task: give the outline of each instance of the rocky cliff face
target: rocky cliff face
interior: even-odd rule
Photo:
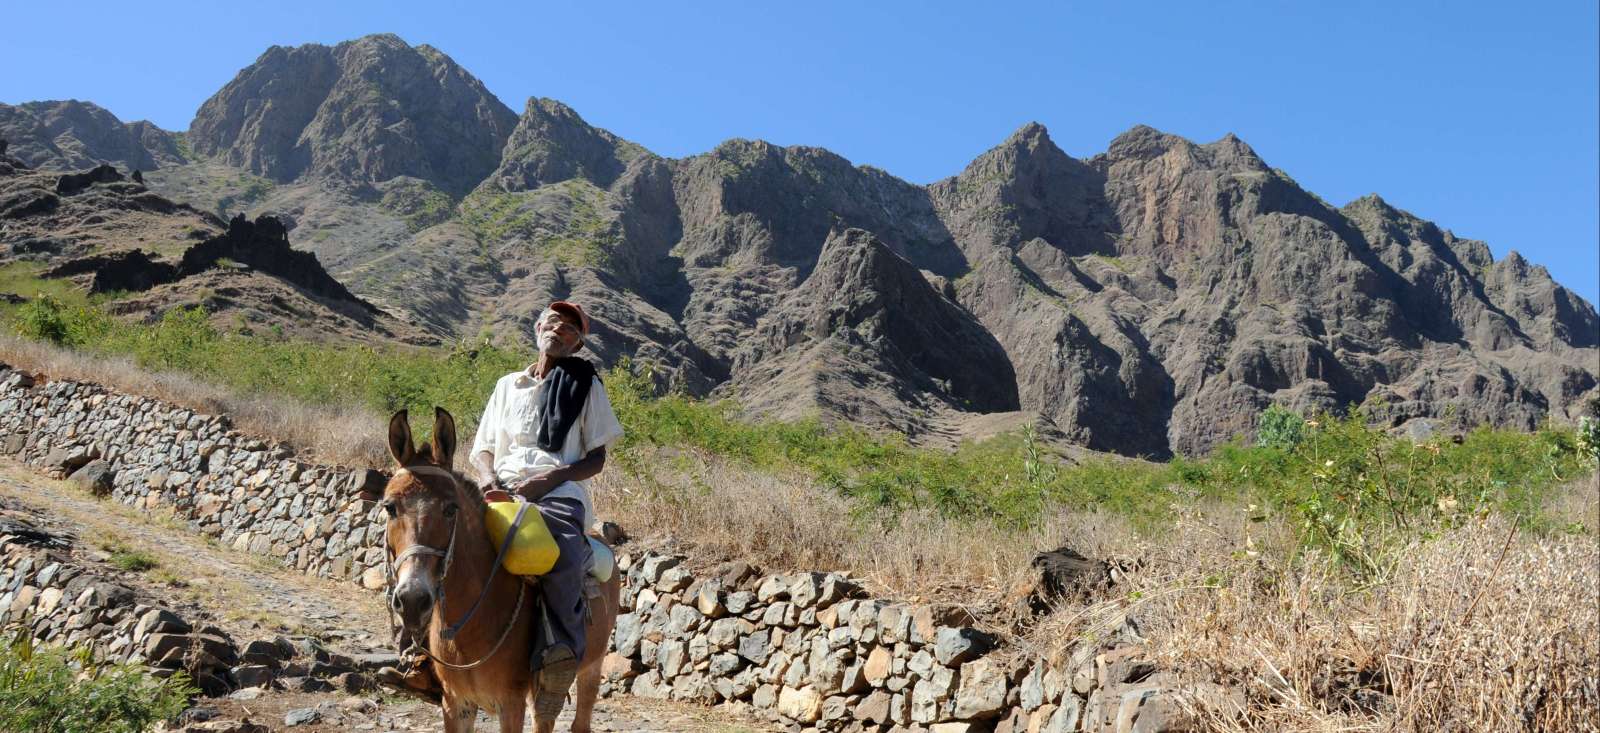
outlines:
[[[956,437],[986,414],[1018,412],[1089,448],[1153,456],[1201,452],[1253,428],[1258,411],[1275,402],[1301,410],[1338,409],[1378,398],[1377,415],[1396,424],[1420,417],[1532,427],[1547,416],[1572,419],[1597,395],[1600,325],[1594,308],[1515,253],[1496,262],[1484,243],[1463,239],[1371,196],[1334,209],[1230,135],[1206,145],[1138,126],[1086,161],[1066,155],[1039,124],[1028,124],[949,179],[920,187],[821,149],[735,139],[699,156],[669,160],[587,122],[559,101],[531,98],[519,119],[439,51],[373,35],[333,47],[272,48],[202,107],[187,136],[201,162],[163,168],[151,178],[158,191],[216,197],[217,209],[279,216],[293,245],[311,251],[354,293],[446,337],[483,333],[525,340],[540,308],[552,298],[580,299],[594,313],[593,353],[607,363],[628,355],[653,363],[662,382],[698,394],[728,394],[767,414],[846,420],[925,436]],[[153,152],[160,132],[129,126],[128,135]],[[50,138],[58,151],[79,144],[67,133]],[[264,175],[277,184],[254,184],[243,172]],[[16,199],[19,212],[41,202]]]
[[[931,418],[955,412],[1007,412],[1019,409],[1015,376],[1002,346],[969,312],[940,293],[909,263],[863,229],[831,232],[810,275],[797,287],[783,293],[734,355],[729,389],[753,410],[785,418],[825,415],[864,424],[892,426],[911,434],[927,431]]]
[[[110,112],[92,103],[70,100],[31,102],[16,106],[0,104],[0,138],[10,142],[10,154],[32,167],[64,170],[89,168],[107,163],[133,169],[150,170],[183,163],[176,136],[145,121],[124,123]]]
[[[405,175],[427,181],[444,191],[458,195],[470,190],[494,170],[516,116],[444,53],[425,45],[411,47],[394,35],[377,35],[330,46],[273,47],[199,108],[188,135],[196,152],[281,182],[308,175],[360,183],[374,183]]]

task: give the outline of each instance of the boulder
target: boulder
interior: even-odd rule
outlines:
[[[388,479],[380,472],[373,469],[368,468],[353,470],[346,479],[346,495],[370,501],[375,501],[381,498]]]
[[[112,166],[108,164],[102,164],[88,171],[75,173],[64,174],[58,177],[55,189],[56,194],[71,196],[78,193],[97,183],[110,183],[124,180],[123,176]]]
[[[108,496],[114,487],[115,473],[108,462],[104,460],[97,459],[90,461],[75,471],[71,473],[68,480],[97,496]]]
[[[63,474],[69,474],[83,467],[95,458],[90,449],[84,446],[65,446],[52,449],[43,460],[44,468],[59,470]]]
[[[952,628],[938,629],[935,640],[934,655],[939,662],[946,666],[955,667],[986,652],[993,647],[994,642],[993,637],[970,627]]]

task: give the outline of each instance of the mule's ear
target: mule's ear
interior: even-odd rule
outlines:
[[[435,406],[435,419],[432,436],[432,457],[437,464],[447,469],[451,468],[453,464],[453,456],[457,446],[457,435],[455,422],[452,415],[442,408]]]
[[[390,452],[400,466],[412,465],[416,458],[416,452],[409,424],[407,410],[402,409],[393,414],[389,422],[388,431],[388,444]]]

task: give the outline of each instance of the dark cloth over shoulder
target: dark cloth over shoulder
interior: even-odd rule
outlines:
[[[583,410],[593,382],[598,376],[591,362],[578,357],[570,356],[558,360],[547,374],[540,397],[541,418],[537,426],[536,443],[541,449],[558,454],[565,444],[568,433],[576,423]]]

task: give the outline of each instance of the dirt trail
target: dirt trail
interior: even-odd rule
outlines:
[[[230,550],[167,517],[96,499],[66,483],[43,478],[15,460],[0,458],[0,495],[34,510],[49,529],[75,538],[73,553],[87,562],[104,561],[114,551],[135,551],[154,557],[158,566],[142,573],[127,573],[119,580],[171,605],[188,617],[200,618],[223,628],[237,639],[266,638],[281,634],[315,636],[336,652],[353,655],[387,652],[387,620],[378,595],[342,583],[306,576],[264,557]],[[246,717],[271,729],[319,733],[337,731],[442,731],[437,707],[386,693],[358,695],[249,690],[230,698],[196,700],[201,715],[235,719]],[[625,697],[602,699],[597,706],[595,730],[607,732],[744,733],[771,729],[733,711]],[[317,711],[317,721],[286,727],[286,714],[308,709]],[[481,715],[477,731],[499,731],[493,719]],[[557,730],[566,730],[571,721],[569,708]]]

